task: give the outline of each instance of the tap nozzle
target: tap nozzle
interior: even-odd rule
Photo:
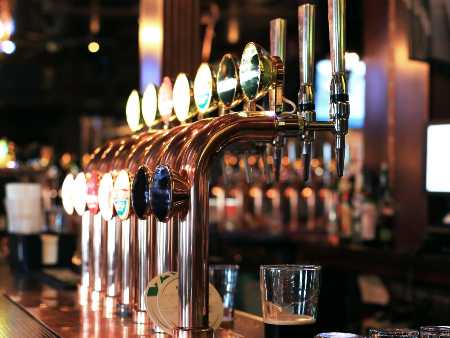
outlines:
[[[274,159],[274,172],[275,182],[279,182],[281,169],[282,152],[283,146],[283,138],[279,136],[275,138],[273,146],[274,146],[273,161]]]
[[[313,86],[314,64],[315,27],[315,6],[310,4],[300,5],[298,11],[299,48],[300,89],[298,96],[299,110],[300,118],[307,122],[312,122],[316,121],[316,117],[314,103]],[[302,149],[302,154],[304,173],[303,177],[305,181],[309,178],[311,155],[311,145],[315,138],[315,130],[305,130],[302,135],[303,144]]]
[[[338,176],[342,176],[344,168],[345,146],[345,136],[348,131],[348,121],[350,110],[346,80],[345,75],[345,0],[328,0],[328,14],[330,42],[330,53],[332,69],[332,78],[330,88],[330,117],[334,124],[334,130],[336,137],[336,163]]]

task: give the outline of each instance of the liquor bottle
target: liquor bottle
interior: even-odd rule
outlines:
[[[364,170],[363,176],[364,178],[364,187],[363,196],[364,196],[361,208],[361,239],[365,244],[369,245],[373,245],[376,240],[377,228],[378,212],[378,208],[377,204],[376,195],[373,182],[373,176],[368,170]]]
[[[352,217],[351,194],[351,183],[348,177],[344,176],[340,181],[339,185],[340,197],[339,213],[340,225],[340,239],[343,244],[351,242],[352,232]]]
[[[388,167],[386,163],[382,163],[380,170],[379,183],[379,198],[378,207],[380,218],[379,216],[379,221],[377,235],[377,240],[380,246],[387,248],[392,246],[393,242],[393,232],[395,212],[395,205],[391,190],[389,183],[389,176]]]

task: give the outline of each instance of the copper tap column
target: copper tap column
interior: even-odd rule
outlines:
[[[98,170],[104,174],[99,185],[99,206],[100,210],[99,214],[101,214],[106,226],[102,226],[101,238],[97,238],[97,242],[93,244],[95,252],[95,244],[99,243],[101,248],[106,251],[102,255],[105,260],[104,264],[104,277],[105,299],[104,308],[106,316],[110,316],[114,313],[117,302],[119,287],[118,259],[119,257],[119,236],[120,232],[119,223],[114,216],[114,208],[112,202],[111,196],[113,184],[113,161],[117,152],[131,136],[115,141],[102,156],[99,162]],[[106,183],[109,190],[106,196],[100,196],[100,190],[102,183]],[[106,197],[108,201],[101,201],[101,197]],[[100,233],[97,230],[97,235]]]
[[[181,167],[191,182],[189,210],[186,217],[179,221],[179,286],[180,308],[180,326],[177,330],[177,337],[212,337],[212,331],[208,326],[208,295],[207,291],[208,279],[208,213],[209,201],[208,190],[209,168],[212,158],[221,148],[230,143],[246,141],[272,142],[276,136],[279,127],[298,136],[299,129],[298,120],[295,116],[289,116],[288,120],[279,122],[272,112],[260,113],[255,112],[247,114],[232,114],[214,119],[204,128],[197,133],[190,142],[183,147],[180,155]]]
[[[129,290],[132,302],[131,307],[133,322],[140,324],[149,324],[149,320],[146,313],[145,300],[145,290],[150,277],[154,275],[154,263],[155,255],[154,250],[156,237],[154,227],[148,224],[150,218],[146,216],[142,219],[139,219],[139,214],[134,205],[133,207],[136,214],[130,217],[131,234],[133,244],[131,256],[131,268],[133,272]],[[144,160],[144,154],[149,150],[156,139],[161,135],[168,131],[155,131],[134,147],[127,159],[130,178],[135,179],[137,171]],[[121,301],[127,302],[126,299]],[[122,259],[127,259],[123,256]]]
[[[91,264],[92,278],[92,291],[91,296],[93,308],[95,310],[99,308],[102,298],[105,286],[105,275],[104,271],[106,258],[106,249],[105,245],[106,237],[106,225],[99,212],[98,203],[98,191],[99,177],[102,172],[102,168],[100,168],[101,161],[104,161],[104,155],[111,151],[111,148],[118,140],[114,140],[107,143],[104,147],[94,154],[93,158],[86,168],[87,184],[88,189],[87,194],[87,204],[91,214],[93,214],[92,237],[92,260]]]
[[[129,205],[128,215],[121,215],[121,231],[120,236],[121,240],[120,251],[120,286],[119,299],[117,309],[119,314],[123,316],[128,316],[131,312],[134,299],[133,294],[134,289],[133,278],[133,266],[135,247],[136,233],[136,218]],[[140,146],[154,137],[155,131],[153,130],[142,134],[132,142],[128,144],[121,150],[121,154],[117,157],[113,167],[117,170],[121,170],[123,169],[128,177],[128,181],[131,182],[131,175],[129,169],[130,165],[130,161],[133,157],[133,155]],[[131,186],[129,188],[131,191]]]
[[[122,230],[122,213],[118,214],[115,210],[114,188],[112,191],[112,201],[110,206],[113,212],[113,217],[108,221],[107,242],[107,263],[105,313],[107,316],[111,316],[115,313],[120,301],[121,287],[122,282],[121,261],[122,243],[124,251],[129,253],[130,238],[127,238],[124,244],[121,238]],[[144,131],[140,133],[128,136],[118,143],[117,147],[109,155],[105,160],[108,164],[108,168],[113,180],[117,180],[119,172],[125,166],[125,160],[128,156],[131,148],[143,138],[147,135]],[[126,267],[129,268],[129,263]]]
[[[150,216],[150,211],[149,206],[145,206],[145,210],[138,210],[136,207],[136,201],[143,201],[143,199],[137,199],[134,197],[136,189],[134,189],[136,183],[136,179],[142,179],[147,185],[150,180],[150,172],[153,170],[161,148],[167,140],[179,131],[182,126],[178,126],[170,130],[161,131],[139,151],[137,151],[133,156],[139,158],[139,162],[144,165],[141,169],[141,175],[147,176],[141,178],[136,175],[133,184],[133,207],[138,217],[136,245],[137,254],[136,271],[135,275],[137,279],[135,282],[135,306],[133,312],[133,318],[136,323],[148,323],[149,319],[146,313],[145,293],[148,282],[156,273],[157,260],[158,254],[158,245],[167,245],[167,243],[158,243],[156,236],[156,223],[154,218]],[[152,259],[150,263],[148,259],[150,255]]]

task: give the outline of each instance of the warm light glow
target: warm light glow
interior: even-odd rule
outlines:
[[[159,26],[148,24],[141,28],[139,32],[139,40],[141,46],[141,44],[150,45],[157,45],[161,44],[162,40],[162,32]]]
[[[228,161],[230,165],[231,166],[235,166],[238,162],[238,158],[234,155],[230,155],[228,159]]]
[[[211,194],[216,197],[223,197],[225,193],[224,189],[218,186],[215,186],[211,188]]]
[[[91,41],[88,45],[88,48],[89,52],[93,53],[97,53],[99,51],[100,47],[99,43],[95,41]]]
[[[134,132],[138,130],[142,127],[140,123],[140,113],[141,115],[140,106],[140,99],[137,90],[133,90],[130,95],[127,101],[126,106],[126,117],[129,128]]]
[[[164,77],[158,93],[158,108],[162,119],[164,123],[169,124],[170,115],[172,114],[173,106],[173,94],[172,83],[169,77]]]
[[[232,18],[228,20],[227,39],[230,44],[234,44],[238,42],[239,40],[240,35],[240,31],[239,22],[237,18]]]
[[[212,97],[213,85],[213,79],[210,67],[207,63],[202,63],[198,69],[196,75],[194,83],[194,97],[197,108],[200,113],[206,113],[210,107]]]
[[[85,212],[86,208],[87,192],[87,187],[86,178],[83,172],[80,172],[76,177],[74,181],[73,196],[73,202],[74,208],[77,214],[81,216]]]
[[[100,212],[104,220],[108,221],[112,218],[113,214],[113,201],[112,197],[113,187],[113,179],[111,173],[107,173],[102,176],[99,184],[98,193],[98,201]]]
[[[87,166],[91,159],[91,154],[87,153],[86,153],[84,154],[83,155],[81,160],[82,166],[83,168]]]
[[[149,127],[151,127],[156,118],[157,106],[157,95],[156,88],[154,84],[150,83],[146,88],[143,95],[142,100],[142,113],[145,123]]]
[[[256,164],[257,160],[257,156],[253,155],[250,155],[248,158],[248,163],[250,166],[254,166]]]
[[[261,189],[258,187],[253,187],[249,189],[249,193],[250,197],[255,198],[261,197],[262,193]]]
[[[189,116],[189,112],[191,99],[190,94],[191,94],[189,81],[185,73],[180,73],[177,77],[173,89],[173,105],[175,113],[178,119],[182,123],[186,121]]]
[[[64,180],[62,185],[61,192],[61,196],[63,207],[67,214],[72,215],[74,210],[73,197],[74,182],[74,178],[72,174],[68,174]]]
[[[312,196],[313,194],[313,190],[309,187],[305,187],[302,191],[302,196],[306,199]]]
[[[271,188],[267,190],[266,193],[267,198],[271,199],[275,199],[279,198],[279,194],[280,195],[278,190],[273,188]]]

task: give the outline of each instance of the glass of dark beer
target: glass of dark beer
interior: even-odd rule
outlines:
[[[450,326],[425,326],[420,328],[420,337],[423,338],[450,338]]]
[[[321,267],[313,265],[264,265],[260,267],[260,285],[262,301],[262,309],[265,331],[265,338],[280,337],[314,337],[316,329],[315,324],[317,316],[320,285],[320,275]]]
[[[384,329],[370,329],[369,332],[369,337],[372,338],[406,338],[418,338],[420,333],[416,330],[405,328],[386,328]]]
[[[356,335],[358,334],[339,332],[327,332],[325,333],[321,333],[316,335],[315,338],[365,338],[364,336]]]

